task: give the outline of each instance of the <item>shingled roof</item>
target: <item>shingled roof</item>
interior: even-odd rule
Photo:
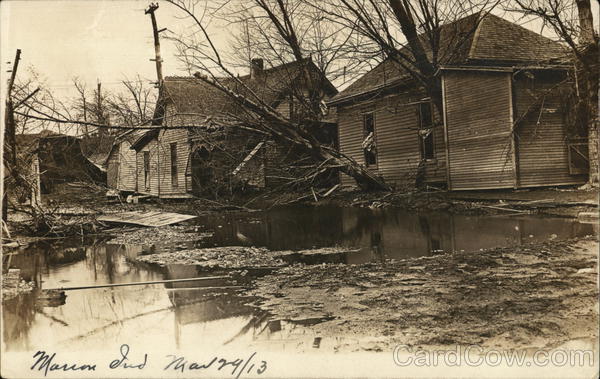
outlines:
[[[301,78],[304,65],[307,64],[313,75],[317,75],[327,94],[331,96],[338,92],[335,88],[314,64],[311,59],[300,62],[296,61],[263,70],[259,76],[254,78],[249,75],[242,76],[237,78],[222,78],[217,81],[236,92],[253,99],[248,90],[249,89],[265,103],[274,106],[284,93],[293,88],[295,82]],[[166,100],[174,105],[176,112],[181,114],[190,113],[206,116],[222,115],[238,111],[237,107],[227,95],[218,89],[193,77],[166,77],[164,81],[164,89]]]
[[[440,27],[440,47],[437,59],[437,64],[446,66],[479,65],[509,66],[540,65],[558,62],[566,57],[566,51],[563,45],[521,26],[491,14],[483,14],[479,12]],[[338,103],[360,95],[367,94],[411,80],[411,76],[407,70],[391,59],[386,59],[372,70],[357,80],[343,91],[331,99],[330,103]],[[420,38],[430,59],[432,59],[431,44],[426,35],[422,34]],[[412,56],[408,47],[404,47],[399,52]]]
[[[171,77],[165,77],[163,84],[163,94],[157,105],[154,119],[159,120],[163,111],[165,103],[172,104],[175,109],[175,114],[192,114],[200,120],[210,117],[212,121],[225,118],[229,115],[240,113],[241,109],[229,96],[222,91],[194,77]],[[267,104],[271,106],[276,106],[278,101],[294,86],[295,82],[301,79],[303,67],[308,67],[310,71],[319,81],[322,88],[329,97],[336,94],[337,90],[316,65],[309,58],[302,61],[296,61],[265,69],[256,78],[247,75],[236,78],[223,78],[217,79],[221,84],[250,99],[255,100],[250,94],[249,90]],[[158,129],[152,129],[140,136],[131,146],[136,150],[142,147],[148,142],[158,136]]]

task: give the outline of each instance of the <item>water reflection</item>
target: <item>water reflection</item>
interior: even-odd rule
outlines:
[[[388,209],[344,208],[329,206],[322,206],[317,208],[297,207],[278,208],[265,213],[242,216],[238,214],[228,214],[210,218],[199,218],[196,222],[207,230],[214,231],[214,238],[199,242],[196,246],[218,246],[251,244],[257,246],[265,246],[273,250],[293,250],[332,246],[360,247],[360,253],[346,255],[340,263],[361,263],[371,261],[380,261],[391,258],[400,259],[446,252],[463,251],[476,251],[489,248],[511,246],[528,242],[536,242],[595,234],[597,225],[579,223],[573,219],[526,216],[470,216],[435,213],[420,214]]]
[[[137,255],[195,246],[219,246],[248,244],[267,247],[274,250],[301,249],[338,245],[361,249],[357,253],[307,257],[291,255],[289,259],[311,264],[324,262],[351,263],[397,259],[464,250],[470,251],[501,246],[510,246],[527,242],[576,237],[595,233],[596,225],[578,223],[570,219],[527,217],[483,217],[442,214],[419,214],[395,211],[328,207],[308,208],[292,207],[251,214],[226,214],[210,218],[202,217],[194,221],[200,232],[215,231],[211,239],[183,244],[170,244],[166,241],[153,246],[121,245],[106,244],[107,239],[66,239],[39,243],[28,248],[26,253],[12,256],[10,262],[3,261],[3,268],[20,268],[24,279],[35,281],[38,287],[46,288],[187,278],[214,274],[198,267],[174,265],[160,268],[134,262]],[[2,341],[5,351],[20,351],[38,348],[41,340],[47,348],[74,350],[127,343],[133,346],[159,345],[165,348],[192,348],[201,341],[204,346],[242,344],[278,349],[311,349],[314,345],[333,346],[340,341],[318,341],[311,330],[310,325],[324,320],[278,320],[246,304],[252,300],[233,290],[207,291],[197,287],[231,285],[229,280],[217,279],[208,281],[86,290],[68,291],[65,301],[55,302],[41,299],[37,292],[5,302],[2,315],[4,324]]]

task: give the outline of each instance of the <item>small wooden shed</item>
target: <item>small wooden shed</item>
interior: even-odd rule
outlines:
[[[143,132],[133,129],[125,132],[116,137],[115,141],[109,153],[107,161],[107,184],[109,188],[117,190],[121,192],[135,192],[137,188],[136,152],[131,147],[134,142],[138,139]]]

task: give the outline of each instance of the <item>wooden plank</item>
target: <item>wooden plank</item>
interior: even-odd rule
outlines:
[[[507,75],[508,85],[509,107],[510,136],[511,152],[512,167],[513,173],[514,189],[518,189],[518,172],[517,163],[516,142],[514,116],[513,82],[512,75]]]
[[[198,217],[197,216],[187,215],[175,213],[154,211],[144,212],[139,212],[133,211],[131,212],[126,212],[98,217],[98,221],[106,222],[128,224],[132,224],[153,227],[164,226],[177,223]]]
[[[515,118],[520,120],[517,129],[518,136],[517,143],[519,182],[519,188],[568,184],[583,184],[586,180],[586,175],[573,175],[569,172],[568,155],[566,141],[568,141],[562,113],[550,110],[555,109],[562,100],[559,90],[551,90],[559,85],[567,87],[568,83],[560,83],[564,79],[559,75],[553,75],[535,72],[535,85],[532,89],[531,79],[523,76],[517,76],[514,83],[515,107]],[[541,94],[545,94],[541,111],[534,107],[534,111],[523,117],[524,113],[536,103]]]
[[[451,190],[461,190],[473,188],[508,188],[514,186],[514,171],[509,170],[512,163],[510,157],[510,133],[512,124],[510,120],[510,86],[506,80],[507,74],[497,73],[483,73],[453,72],[444,74],[444,87],[446,104],[446,127],[448,150],[447,167]]]
[[[450,173],[450,165],[451,163],[449,157],[449,142],[448,138],[447,115],[447,103],[446,105],[447,97],[446,99],[445,77],[446,76],[442,75],[442,92],[443,116],[444,138],[445,145],[444,150],[446,161],[446,181],[448,190],[452,190],[452,185]]]
[[[235,176],[245,165],[259,150],[264,144],[264,142],[259,142],[254,148],[244,159],[234,170],[231,174]]]

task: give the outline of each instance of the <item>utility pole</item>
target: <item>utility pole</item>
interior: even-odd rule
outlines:
[[[151,18],[153,33],[155,52],[155,59],[149,59],[155,61],[158,81],[157,84],[159,92],[163,81],[162,66],[162,61],[161,57],[160,48],[159,34],[167,29],[165,28],[158,30],[155,12],[159,7],[158,3],[153,3],[145,10],[145,14],[149,14]]]
[[[107,124],[107,120],[105,118],[103,106],[102,102],[101,87],[101,83],[98,79],[97,84],[96,98],[97,114],[97,119],[96,121],[100,124],[104,125]],[[107,131],[103,128],[98,128],[98,135],[102,137],[105,133]]]
[[[17,179],[16,164],[17,160],[16,151],[17,153],[16,139],[16,128],[14,118],[12,96],[12,92],[20,58],[21,50],[17,49],[10,78],[8,83],[5,112],[5,123],[4,138],[8,140],[10,147],[10,160],[4,158],[7,153],[6,148],[6,143],[4,143],[3,159],[5,163],[10,161],[9,165],[4,164],[4,167],[11,167],[11,174]],[[7,213],[8,199],[4,185],[4,181],[2,178],[2,221],[7,222]]]
[[[10,76],[7,92],[8,99],[10,99],[11,94],[18,67],[19,61],[20,61],[21,49],[17,49],[15,59],[13,63],[13,68],[11,72],[11,78]]]

